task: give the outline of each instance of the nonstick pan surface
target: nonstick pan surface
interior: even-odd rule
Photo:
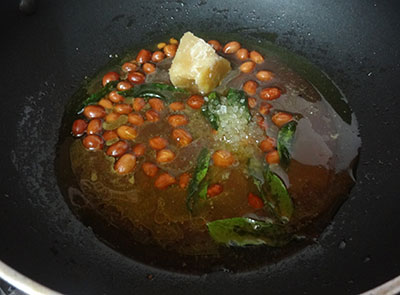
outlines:
[[[0,50],[1,70],[0,165],[1,169],[0,208],[0,260],[39,283],[65,294],[143,294],[160,292],[171,294],[355,294],[372,288],[400,274],[400,200],[399,196],[400,106],[399,100],[400,56],[400,9],[397,1],[255,1],[181,1],[59,1],[41,0],[34,15],[27,16],[21,13],[16,1],[4,1],[0,3],[2,45]],[[65,106],[84,78],[95,74],[96,70],[110,60],[110,55],[120,54],[141,44],[152,44],[163,38],[178,37],[187,30],[201,34],[235,33],[253,42],[268,40],[307,58],[330,76],[344,92],[358,119],[363,142],[357,175],[357,184],[331,224],[316,243],[280,262],[255,271],[243,273],[216,272],[203,275],[186,275],[153,268],[131,260],[99,241],[91,229],[83,225],[70,211],[57,185],[54,163],[60,125]]]

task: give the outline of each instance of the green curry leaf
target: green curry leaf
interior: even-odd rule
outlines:
[[[215,111],[220,104],[221,104],[220,95],[216,92],[212,92],[207,96],[208,100],[203,106],[201,110],[203,115],[208,121],[215,130],[218,130],[219,126],[219,117],[216,113]]]
[[[187,96],[188,92],[184,89],[172,86],[172,85],[160,83],[145,83],[147,84],[142,84],[134,87],[128,90],[122,91],[118,91],[118,95],[119,94],[125,97],[139,97],[148,98],[153,97],[161,99],[167,103],[171,103],[177,99]]]
[[[204,179],[208,171],[209,166],[211,157],[211,152],[207,148],[203,148],[200,153],[197,159],[197,162],[194,174],[189,184],[188,189],[188,193],[186,201],[187,208],[192,212],[194,207],[198,200],[199,196],[199,190],[202,188],[200,184]]]
[[[248,106],[248,100],[246,95],[244,91],[231,88],[230,88],[227,94],[227,96],[228,104],[233,106],[237,105],[238,106],[244,107],[245,112],[248,122],[251,118],[251,117]]]
[[[109,81],[105,86],[95,93],[91,95],[83,101],[79,108],[79,111],[77,112],[81,112],[85,106],[96,103],[105,96],[115,89],[119,81]]]
[[[290,162],[291,157],[292,145],[296,129],[297,123],[296,121],[290,121],[282,127],[279,131],[277,139],[277,149],[279,154],[280,160],[281,165],[285,168],[287,168]]]
[[[209,182],[207,181],[202,181],[199,187],[199,191],[198,194],[200,198],[204,200],[207,199],[207,191]]]
[[[248,173],[253,179],[253,181],[260,193],[261,192],[263,191],[263,186],[265,182],[263,171],[268,168],[263,167],[263,162],[259,160],[254,158],[250,158],[248,161]],[[265,204],[266,201],[265,198],[265,194],[261,194]]]
[[[277,217],[284,223],[288,222],[293,214],[294,208],[292,200],[285,185],[281,179],[274,173],[269,170],[269,166],[261,164],[263,162],[253,158],[250,158],[248,162],[248,173],[253,179],[253,181],[256,186],[265,205],[269,206]]]
[[[234,218],[218,220],[206,223],[210,234],[215,242],[229,246],[266,245],[273,247],[278,247],[286,244],[292,239],[291,235],[286,232],[285,228],[281,225],[270,222],[257,221],[249,218],[238,217]]]
[[[289,221],[293,213],[294,209],[293,203],[291,198],[285,185],[281,179],[274,173],[269,170],[264,173],[264,177],[268,186],[268,190],[271,197],[271,203],[273,204],[273,208],[278,215],[281,219],[281,221],[285,223]]]

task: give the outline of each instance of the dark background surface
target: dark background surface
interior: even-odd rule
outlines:
[[[20,14],[17,1],[0,1],[1,55],[0,144],[1,148],[0,229],[0,259],[24,274],[47,286],[67,294],[143,294],[162,290],[163,294],[247,294],[353,294],[364,291],[400,274],[399,202],[400,100],[398,88],[400,75],[400,11],[398,1],[255,1],[92,1],[57,1],[41,0],[36,13],[30,17]],[[64,106],[86,75],[93,75],[98,67],[108,62],[111,54],[120,54],[138,44],[150,44],[173,36],[177,38],[186,30],[213,33],[235,32],[254,41],[266,38],[309,59],[329,75],[345,93],[359,121],[363,143],[358,173],[358,183],[330,226],[315,244],[281,262],[253,272],[236,274],[220,272],[199,276],[176,274],[148,267],[126,258],[97,240],[90,228],[83,226],[71,213],[58,189],[54,171],[55,147]]]

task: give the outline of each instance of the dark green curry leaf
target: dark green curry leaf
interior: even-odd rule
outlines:
[[[199,187],[199,191],[198,194],[200,198],[201,199],[205,199],[203,200],[207,199],[207,191],[209,182],[207,181],[202,181]]]
[[[248,106],[248,100],[246,95],[244,91],[239,90],[231,88],[230,88],[227,94],[227,98],[228,104],[233,106],[238,105],[236,106],[244,107],[246,116],[248,121],[252,118],[251,117]]]
[[[281,222],[285,223],[289,221],[293,213],[294,208],[293,203],[285,185],[279,177],[274,173],[270,171],[268,166],[261,163],[263,162],[256,159],[252,158],[248,162],[248,174],[252,177],[255,184],[265,205],[269,206],[273,212],[275,216],[280,219]]]
[[[118,91],[118,94],[122,95],[126,97],[139,97],[148,98],[153,97],[158,98],[163,100],[167,103],[170,103],[177,99],[188,95],[188,92],[184,89],[172,86],[172,85],[160,83],[145,83],[147,84],[142,84],[134,87],[128,90],[122,91]]]
[[[272,203],[274,211],[277,213],[281,220],[281,221],[285,223],[289,221],[293,213],[294,209],[293,203],[291,198],[285,185],[281,179],[274,173],[269,170],[264,172],[264,178],[268,186],[268,190],[270,197],[268,197]]]
[[[290,162],[291,157],[292,145],[296,129],[297,123],[296,121],[290,121],[282,127],[279,131],[277,139],[277,149],[279,154],[280,160],[281,165],[285,168],[287,168]]]
[[[199,197],[199,191],[202,187],[201,188],[201,183],[204,179],[208,171],[210,161],[211,157],[211,152],[207,148],[203,148],[200,153],[197,159],[197,162],[194,174],[189,184],[188,189],[188,193],[186,201],[187,208],[191,211],[193,210],[194,206],[197,202]]]
[[[221,103],[220,96],[217,92],[212,92],[207,96],[208,102],[203,105],[202,109],[202,113],[204,117],[208,120],[212,127],[216,130],[218,130],[219,126],[219,117],[215,112]]]
[[[188,93],[187,90],[186,90],[182,88],[176,87],[172,85],[160,83],[150,83],[146,84],[143,85],[148,85],[148,86],[154,89],[163,90],[165,90],[173,92]]]
[[[97,92],[91,95],[87,98],[86,98],[84,102],[80,105],[79,112],[83,110],[83,108],[87,106],[88,105],[96,103],[101,99],[112,91],[115,90],[116,86],[117,85],[119,81],[110,81],[101,89]]]
[[[207,225],[210,235],[214,240],[215,242],[229,246],[261,245],[262,244],[274,247],[282,246],[288,243],[292,239],[291,235],[286,232],[285,228],[281,225],[270,222],[257,221],[249,218],[236,217],[236,218],[217,220],[207,223]]]
[[[264,170],[268,168],[264,168],[263,162],[259,160],[254,158],[250,158],[248,161],[248,173],[253,179],[253,181],[260,193],[261,191],[262,193],[264,182],[265,182],[264,177]],[[266,196],[263,196],[263,200],[264,198]]]

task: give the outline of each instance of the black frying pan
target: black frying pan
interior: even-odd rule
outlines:
[[[397,1],[369,1],[365,0],[339,1],[209,1],[205,0],[189,1],[59,1],[41,0],[35,14],[27,17],[20,12],[16,1],[0,1],[1,25],[1,129],[0,254],[0,260],[33,279],[62,293],[75,294],[234,294],[238,293],[261,294],[354,294],[371,288],[400,274],[400,197],[400,155],[400,122],[399,82],[400,74],[400,9]],[[333,222],[316,243],[280,262],[255,271],[244,273],[216,272],[201,276],[184,275],[152,268],[127,258],[100,242],[91,230],[78,221],[68,208],[58,188],[54,170],[55,150],[64,107],[85,76],[94,74],[97,68],[109,61],[109,55],[123,52],[139,44],[151,44],[171,36],[178,37],[188,29],[196,33],[213,33],[236,32],[245,40],[266,39],[306,57],[329,74],[345,93],[360,122],[363,143],[357,176],[358,182],[347,201],[341,208]]]

